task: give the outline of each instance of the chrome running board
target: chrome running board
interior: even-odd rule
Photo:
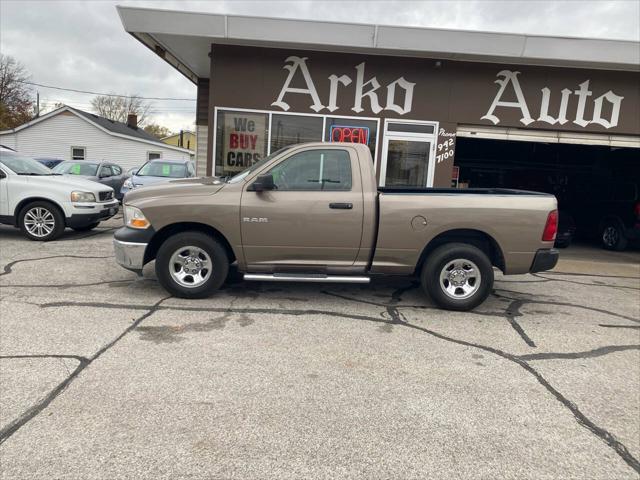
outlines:
[[[271,274],[251,273],[244,273],[244,280],[251,281],[262,281],[285,282],[311,282],[334,283],[370,283],[370,278],[366,276],[346,276],[336,275],[314,274],[278,273]]]

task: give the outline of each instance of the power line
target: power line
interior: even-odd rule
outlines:
[[[112,97],[125,98],[129,98],[133,96],[127,95],[113,94],[103,93],[73,89],[41,84],[33,82],[23,81],[17,81],[20,83],[63,91],[104,96]],[[137,98],[148,100],[159,100],[182,101],[196,101],[196,98],[182,98],[160,97],[143,97],[137,96]]]

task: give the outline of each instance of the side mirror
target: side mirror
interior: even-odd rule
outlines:
[[[254,191],[259,192],[270,190],[274,190],[276,187],[274,183],[273,176],[270,174],[264,174],[266,175],[261,175],[257,177],[257,179],[253,182],[249,188],[250,191]]]

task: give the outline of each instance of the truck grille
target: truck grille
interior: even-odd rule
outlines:
[[[103,202],[106,201],[111,200],[113,197],[113,191],[106,191],[102,192],[99,192],[99,201]]]

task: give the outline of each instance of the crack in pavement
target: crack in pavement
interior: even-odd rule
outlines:
[[[100,259],[113,258],[115,255],[101,256],[67,255],[55,255],[53,256],[21,259],[13,261],[7,264],[3,268],[3,272],[0,273],[0,277],[1,276],[7,275],[13,272],[12,268],[17,264],[25,262],[30,262],[50,259],[61,258],[67,258],[90,259]]]
[[[126,335],[134,329],[144,320],[156,312],[161,303],[171,297],[169,296],[161,299],[151,306],[146,306],[147,312],[139,317],[113,340],[102,347],[95,354],[90,357],[50,355],[13,355],[1,357],[0,358],[43,358],[47,357],[56,358],[76,358],[80,363],[69,376],[68,376],[41,400],[27,410],[8,425],[0,430],[0,446],[21,428],[40,413],[68,387],[71,383],[81,372],[122,339]]]
[[[619,285],[610,285],[602,283],[594,283],[578,282],[573,280],[549,278],[542,275],[538,273],[531,273],[532,276],[542,279],[544,279],[549,282],[560,282],[574,284],[584,286],[604,287],[608,288],[621,289],[640,291],[640,287],[627,286]],[[545,283],[543,282],[534,282],[537,283]]]
[[[626,463],[640,474],[640,462],[631,454],[626,446],[607,430],[599,426],[585,415],[576,405],[551,385],[549,381],[525,360],[517,356],[492,347],[454,338],[424,327],[410,323],[398,314],[394,313],[390,320],[366,315],[359,315],[323,310],[311,310],[264,308],[241,308],[166,306],[159,305],[164,299],[155,304],[154,308],[146,313],[122,334],[120,338],[137,326],[142,320],[158,310],[171,310],[232,313],[248,315],[254,313],[262,313],[280,315],[294,315],[298,316],[319,315],[349,319],[362,320],[390,325],[398,325],[425,333],[431,336],[447,342],[472,348],[476,348],[503,358],[516,364],[532,375],[539,384],[572,414],[577,423],[597,437],[613,450]],[[82,303],[66,302],[58,302],[47,304],[43,304],[42,308],[70,306],[88,306],[102,308],[131,308],[123,304],[102,304],[98,302],[86,302]],[[392,296],[392,302],[398,303],[402,291],[406,291],[406,288],[395,290]],[[389,306],[397,311],[397,306]]]
[[[587,351],[579,352],[553,352],[518,355],[519,359],[527,361],[536,360],[572,359],[580,359],[600,357],[611,353],[630,350],[640,350],[640,345],[613,345],[609,346],[605,346]]]

